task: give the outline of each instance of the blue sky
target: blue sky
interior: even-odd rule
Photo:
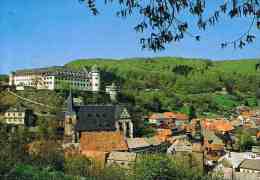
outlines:
[[[71,60],[82,58],[117,58],[140,57],[167,56],[196,57],[195,58],[203,57],[216,60],[221,59],[260,58],[260,35],[255,43],[242,50],[235,50],[231,48],[222,50],[219,45],[224,39],[231,39],[235,38],[241,33],[247,29],[248,21],[244,19],[237,20],[238,24],[230,21],[226,18],[215,28],[210,28],[205,32],[201,33],[202,37],[201,42],[197,42],[187,36],[182,42],[170,44],[164,52],[156,53],[140,49],[138,42],[141,35],[136,33],[133,29],[137,22],[135,16],[125,20],[115,17],[115,8],[98,4],[101,11],[100,15],[95,17],[90,14],[87,8],[76,0],[46,0],[42,1],[36,0],[0,0],[0,73],[7,73],[12,70],[23,68],[57,65],[61,65]]]

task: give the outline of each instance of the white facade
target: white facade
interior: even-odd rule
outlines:
[[[117,95],[119,91],[119,87],[117,87],[113,82],[112,85],[108,86],[107,87],[106,85],[105,92],[110,95],[110,99],[113,101],[116,101],[117,99]]]
[[[44,68],[28,70],[21,70],[14,72],[9,75],[9,85],[17,87],[33,87],[37,89],[46,89],[50,90],[72,88],[70,89],[75,89],[85,91],[100,91],[100,76],[99,72],[96,67],[94,71],[87,72],[85,71],[72,71],[67,69],[63,67],[55,67],[53,68]]]
[[[93,66],[91,71],[92,89],[93,92],[96,92],[100,90],[100,73],[96,66]]]
[[[247,169],[241,168],[240,167],[240,172],[249,173],[260,173],[260,170]]]
[[[25,123],[25,112],[5,112],[4,116],[5,118],[5,123],[8,124],[20,125],[24,125]]]

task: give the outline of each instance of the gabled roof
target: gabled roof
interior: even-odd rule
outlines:
[[[155,136],[156,137],[144,138],[129,138],[128,137],[127,142],[129,149],[134,149],[145,148],[151,146],[157,146],[161,144],[162,144],[163,141],[159,138]]]
[[[109,155],[107,159],[108,160],[120,161],[124,161],[135,162],[136,160],[137,154],[132,152],[120,152],[112,151]]]
[[[230,131],[234,129],[234,128],[230,122],[222,120],[218,120],[216,121],[215,122],[215,126],[216,130],[221,131],[225,131],[223,132],[227,131]]]
[[[190,118],[185,114],[177,112],[165,112],[163,113],[155,113],[150,116],[149,119],[159,119],[157,120],[164,119],[170,119],[183,120],[187,120]]]
[[[241,163],[239,167],[245,169],[251,170],[255,170],[260,171],[260,159],[247,159],[245,160]]]
[[[150,119],[157,119],[158,120],[166,118],[165,117],[163,113],[156,113],[152,114],[149,118]]]
[[[180,113],[176,113],[175,116],[176,120],[189,120],[189,117],[185,114]]]
[[[172,112],[164,112],[163,114],[165,118],[174,118],[175,116],[176,115]]]
[[[231,123],[231,122],[224,120],[220,119],[222,120],[211,120],[205,119],[207,120],[204,120],[202,124],[203,128],[210,130],[224,131],[222,132],[224,132],[233,130],[234,128]]]
[[[127,142],[129,149],[136,149],[141,148],[148,147],[151,145],[144,139],[146,138],[129,138],[128,137]]]

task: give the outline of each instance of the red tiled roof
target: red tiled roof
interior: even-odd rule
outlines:
[[[165,112],[163,113],[165,118],[174,118],[175,116],[176,115],[172,112]]]
[[[160,119],[165,118],[163,114],[159,113],[156,113],[152,114],[150,117],[149,115],[149,119]]]
[[[215,120],[211,121],[207,120],[204,120],[202,124],[203,128],[205,128],[209,130],[213,130],[222,131],[224,132],[233,130],[234,128],[230,122],[223,120]]]
[[[256,138],[260,138],[260,131],[259,131],[256,136],[258,137]]]
[[[162,141],[166,141],[170,136],[171,138],[172,133],[171,129],[158,129],[157,132],[156,137]]]
[[[215,122],[215,126],[216,130],[220,131],[224,131],[224,132],[233,130],[234,129],[231,123],[227,121],[220,120],[216,120]]]
[[[189,120],[189,118],[186,114],[178,113],[175,115],[176,120]]]
[[[165,112],[163,113],[155,113],[150,116],[149,115],[149,119],[160,119],[162,118],[167,119],[171,119],[173,118],[177,120],[188,120],[189,118],[186,114],[175,112]]]
[[[80,150],[83,151],[98,151],[109,152],[119,150],[128,150],[128,147],[123,135],[119,132],[108,132],[103,131],[99,132],[84,132],[81,134],[80,143]]]

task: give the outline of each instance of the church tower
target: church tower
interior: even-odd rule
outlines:
[[[14,76],[15,76],[14,72],[11,72],[9,75],[9,86],[11,86],[15,85],[14,80]]]
[[[91,75],[92,87],[92,91],[95,92],[99,91],[100,89],[100,72],[95,64],[93,67],[92,65],[91,71]]]
[[[112,102],[116,102],[117,100],[117,95],[119,91],[119,88],[114,84],[116,83],[112,83],[112,85],[108,86],[106,86],[106,93],[109,94],[110,98]]]
[[[77,118],[76,117],[76,113],[74,109],[73,101],[73,97],[71,92],[71,90],[68,98],[67,101],[67,109],[65,113],[64,131],[64,136],[66,137],[70,137],[72,138],[72,142],[76,142],[77,141],[75,129],[76,122]]]

